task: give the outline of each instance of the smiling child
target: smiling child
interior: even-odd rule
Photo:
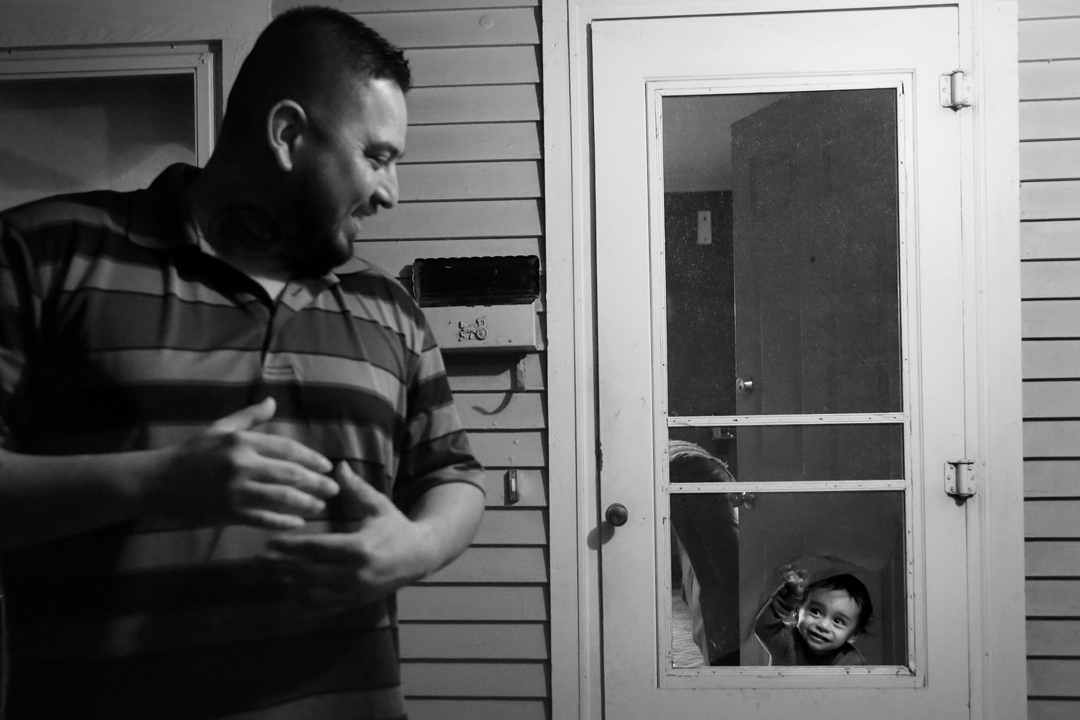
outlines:
[[[806,585],[805,581],[793,568],[784,573],[784,584],[778,588],[756,618],[755,633],[772,657],[770,665],[865,665],[865,658],[852,644],[865,629],[873,611],[868,591],[861,581],[849,574],[831,576]]]

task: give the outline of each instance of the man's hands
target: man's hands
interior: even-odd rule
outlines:
[[[424,525],[414,522],[401,512],[388,497],[357,476],[343,461],[336,467],[335,476],[342,489],[343,509],[358,527],[353,532],[310,535],[284,535],[271,541],[265,559],[275,568],[279,577],[300,600],[330,605],[361,606],[382,598],[404,585],[419,579],[433,570],[437,541]]]
[[[469,544],[477,528],[483,508],[483,492],[471,485],[458,483],[438,486],[426,492],[416,503],[408,516],[402,513],[389,498],[356,475],[346,463],[339,463],[334,475],[341,486],[344,510],[357,526],[352,532],[311,535],[291,534],[272,539],[264,559],[299,600],[344,608],[362,606],[386,596],[403,586],[416,581],[437,570],[459,555]]]
[[[262,433],[251,429],[273,417],[276,407],[272,397],[260,402],[219,420],[191,440],[167,450],[161,472],[146,479],[140,491],[141,514],[188,523],[222,524],[236,522],[271,529],[294,529],[304,525],[305,520],[322,512],[327,498],[336,495],[340,488],[327,474],[332,468],[330,460],[292,439]]]

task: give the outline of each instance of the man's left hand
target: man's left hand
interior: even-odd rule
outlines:
[[[264,557],[276,570],[279,577],[301,602],[357,607],[376,601],[438,569],[458,553],[446,557],[444,544],[454,544],[439,536],[437,529],[440,525],[408,517],[399,510],[389,498],[359,477],[344,463],[340,463],[334,473],[342,489],[342,500],[347,499],[349,515],[357,519],[353,532],[280,536],[269,542],[269,551]],[[475,528],[474,523],[465,543],[471,538]]]

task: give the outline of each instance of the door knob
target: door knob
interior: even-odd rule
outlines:
[[[613,503],[606,509],[605,516],[606,520],[613,526],[620,527],[626,523],[628,519],[628,511],[625,506],[619,503]]]
[[[752,376],[748,374],[738,378],[736,382],[736,388],[737,392],[743,395],[750,395],[754,389],[754,380]]]

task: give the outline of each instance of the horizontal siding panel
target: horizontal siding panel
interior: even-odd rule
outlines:
[[[1080,656],[1080,620],[1031,620],[1026,623],[1027,651],[1028,655],[1057,656]]]
[[[474,546],[491,545],[524,545],[541,546],[547,544],[548,534],[543,510],[522,508],[489,508],[484,514],[478,531],[472,542]]]
[[[1080,301],[1072,300],[1031,300],[1021,302],[1022,338],[1065,338],[1080,337]]]
[[[469,430],[505,430],[540,429],[545,428],[544,395],[537,393],[504,392],[506,393],[456,393],[455,404],[464,427]]]
[[[1021,224],[1021,254],[1023,259],[1039,259],[1080,258],[1080,220],[1066,221],[1029,222]]]
[[[1080,460],[1030,460],[1024,462],[1025,498],[1043,498],[1080,497]]]
[[[1026,21],[1019,24],[1019,57],[1020,61],[1065,58],[1080,58],[1080,18],[1059,19]]]
[[[487,470],[484,479],[484,484],[486,495],[486,503],[488,507],[512,506],[517,507],[547,507],[547,500],[545,474],[541,469],[533,470],[517,470],[517,482],[518,498],[516,502],[511,502],[508,492],[507,470]]]
[[[1019,109],[1020,140],[1076,139],[1080,137],[1080,100],[1053,100],[1051,101],[1035,101],[1021,102]]]
[[[543,358],[539,353],[529,353],[524,355],[496,353],[486,355],[448,354],[445,359],[451,388],[454,392],[483,391],[539,391],[545,388]]]
[[[439,47],[510,45],[537,45],[539,41],[539,13],[533,8],[491,9],[484,8],[416,13],[355,14],[359,18],[395,44],[405,49]]]
[[[474,432],[469,434],[470,443],[478,458],[485,467],[521,468],[528,467],[539,468],[546,467],[546,434],[540,431],[523,431],[519,432]]]
[[[1054,541],[1025,543],[1025,576],[1030,577],[1080,577],[1080,542]]]
[[[1044,341],[1030,340],[1022,343],[1022,365],[1024,379],[1080,378],[1080,340],[1048,340]]]
[[[1080,9],[1077,5],[1075,0],[1020,0],[1018,4],[1019,16],[1022,19],[1074,16],[1080,15]]]
[[[1080,178],[1080,140],[1062,140],[1058,141],[1026,142],[1020,144],[1020,180],[1071,179]],[[1078,77],[1080,77],[1080,68],[1077,68]]]
[[[1025,503],[1025,535],[1030,538],[1080,538],[1080,500],[1055,500],[1053,501],[1030,501]],[[1080,544],[1074,546],[1080,548]]]
[[[1024,456],[1033,458],[1062,457],[1080,457],[1080,421],[1068,420],[1059,421],[1028,421],[1023,424],[1023,436]]]
[[[1059,382],[1028,382],[1023,384],[1023,418],[1071,418],[1080,417],[1080,381],[1063,381]]]
[[[1044,220],[1068,218],[1073,219],[1080,217],[1080,180],[1032,182],[1021,183],[1020,194],[1021,220]]]
[[[534,161],[403,165],[398,170],[401,201],[424,200],[530,198],[541,198],[539,161]]]
[[[520,583],[543,583],[548,581],[546,554],[544,548],[534,547],[470,547],[461,556],[446,567],[430,576],[423,583],[488,583],[497,584]]]
[[[521,46],[420,49],[410,50],[407,54],[412,72],[412,87],[429,87],[461,85],[514,84],[534,84],[540,82],[540,59],[537,47],[526,45]]]
[[[407,155],[402,158],[401,167],[412,163],[455,162],[497,160],[528,160],[541,158],[541,146],[539,124],[535,122],[522,123],[482,123],[466,125],[429,125],[409,127],[407,137]]]
[[[1080,701],[1065,699],[1036,699],[1028,701],[1028,720],[1077,720],[1080,716]]]
[[[366,13],[417,10],[447,10],[479,7],[483,8],[502,7],[535,6],[539,0],[320,0],[319,4],[336,8],[349,13]],[[272,7],[275,15],[289,8],[311,4],[311,0],[273,0]]]
[[[547,696],[548,674],[543,663],[464,663],[408,662],[401,665],[402,688],[406,697],[490,697],[543,698]]]
[[[541,213],[539,200],[491,200],[477,201],[402,203],[393,209],[367,219],[364,224],[364,237],[374,239],[400,239],[413,238],[537,236],[541,234]]]
[[[409,126],[437,124],[510,122],[537,121],[541,118],[539,85],[466,86],[423,88],[410,91],[408,102]]]
[[[408,701],[407,708],[410,720],[548,720],[547,706],[545,700],[443,699],[421,699],[415,698]]]
[[[444,659],[485,660],[507,659],[518,660],[542,660],[548,657],[545,627],[542,623],[520,624],[465,624],[403,623],[400,627],[400,651],[402,660],[440,660]]]
[[[1029,262],[1021,264],[1021,298],[1026,299],[1080,297],[1080,260]]]
[[[1057,60],[1019,63],[1019,88],[1021,100],[1038,99],[1071,98],[1080,97],[1080,60]]]
[[[398,592],[399,619],[403,622],[410,621],[465,621],[516,622],[545,621],[548,617],[548,608],[544,588],[535,586],[487,586],[465,587],[416,585],[404,588]]]
[[[1028,696],[1047,696],[1080,697],[1080,682],[1076,682],[1080,675],[1080,659],[1029,659],[1027,663],[1028,687]]]
[[[1026,612],[1029,617],[1053,617],[1080,616],[1080,580],[1070,580],[1057,579],[1053,580],[1027,580],[1025,584],[1026,594]]]

